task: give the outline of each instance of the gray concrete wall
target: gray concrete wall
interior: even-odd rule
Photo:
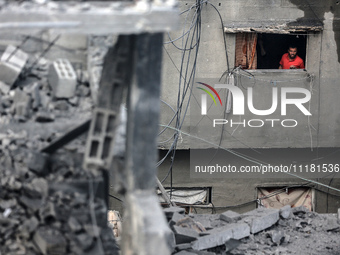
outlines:
[[[257,198],[256,187],[282,187],[306,184],[306,181],[298,178],[265,178],[265,175],[250,179],[242,178],[232,179],[227,177],[218,179],[196,178],[190,178],[189,165],[190,150],[178,150],[176,153],[176,159],[173,168],[172,179],[173,187],[212,187],[212,202],[219,213],[231,209],[240,212],[245,212],[254,209],[257,205],[255,202],[237,207],[237,205],[246,203]],[[256,157],[258,160],[265,161],[278,165],[290,162],[303,165],[313,163],[318,164],[334,162],[338,162],[339,155],[339,151],[332,148],[323,148],[312,152],[308,149],[260,149],[255,152],[248,149],[241,149],[236,151],[246,155]],[[315,189],[315,211],[322,213],[335,213],[340,206],[339,192],[333,191],[319,185],[309,184]],[[340,182],[339,175],[334,173],[325,178],[316,179],[311,176],[311,180],[317,181],[324,184],[339,188]],[[170,160],[166,160],[159,168],[157,177],[161,180],[167,175],[170,165]],[[240,159],[229,154],[228,158],[226,158],[226,162],[238,168],[246,163]],[[166,187],[170,187],[171,183],[170,175],[162,184]],[[206,213],[211,213],[211,209],[201,209],[200,211]],[[164,150],[159,156],[164,156]],[[327,192],[332,193],[327,195]]]
[[[286,23],[311,19],[321,21],[324,28],[321,32],[312,32],[308,34],[307,44],[306,65],[307,72],[314,76],[312,99],[309,104],[305,104],[306,108],[310,108],[312,115],[309,119],[296,109],[289,108],[289,118],[295,119],[300,123],[295,129],[289,129],[279,126],[272,129],[267,126],[258,129],[250,128],[226,128],[221,145],[225,148],[246,148],[241,150],[246,155],[253,155],[256,159],[265,161],[269,159],[274,163],[279,165],[283,162],[301,162],[306,163],[337,162],[339,157],[338,148],[340,144],[340,104],[338,99],[340,94],[340,66],[339,5],[337,1],[299,0],[275,0],[243,1],[233,0],[217,1],[211,1],[221,13],[224,25],[228,25],[239,22],[252,24],[257,22]],[[276,179],[204,179],[192,179],[189,172],[190,164],[190,150],[178,150],[176,154],[172,175],[172,182],[175,187],[204,187],[211,185],[213,192],[213,202],[215,206],[231,206],[250,201],[256,198],[256,187],[264,185],[283,186],[294,184],[302,184],[306,182],[298,178]],[[227,68],[220,20],[214,8],[208,4],[204,4],[202,11],[202,34],[197,67],[197,78],[219,78]],[[170,44],[166,44],[164,48],[162,99],[171,106],[173,110],[165,104],[162,105],[162,113],[161,124],[167,124],[176,110],[181,52]],[[306,73],[275,70],[270,72],[256,71],[251,73],[260,79],[288,81],[276,86],[280,87],[289,86],[310,89],[309,79],[291,82],[289,81],[305,77]],[[313,186],[321,191],[315,191],[316,212],[336,212],[340,205],[338,196],[327,194],[330,190],[319,185]],[[271,96],[269,88],[274,86],[267,82],[257,82],[254,89],[256,100],[254,106],[268,108],[271,104]],[[173,140],[174,130],[167,129],[160,138],[161,159],[165,154],[166,149],[170,147]],[[235,48],[235,34],[226,34],[227,46],[230,66],[234,68]],[[313,180],[335,187],[340,187],[340,182],[336,173],[333,179],[321,178]],[[171,158],[169,156],[159,168],[159,179],[163,179],[169,170]],[[182,134],[177,145],[177,149],[187,149],[191,147],[190,138]],[[190,120],[193,116],[190,108],[181,130],[188,133],[196,131],[190,128]],[[221,132],[209,132],[204,138],[217,145]],[[257,206],[253,204],[237,207],[232,209],[241,212],[251,210]],[[180,1],[180,8],[184,11],[194,4],[194,1]],[[229,163],[238,167],[243,163],[230,156],[225,159]],[[199,142],[193,148],[206,148],[213,147],[210,143]],[[245,87],[253,85],[251,81],[244,77],[242,83]],[[178,31],[170,33],[172,38],[178,38],[182,33]],[[247,112],[243,119],[252,119],[255,117]],[[278,111],[270,117],[282,119]],[[165,181],[164,186],[170,186],[170,177]],[[186,17],[183,13],[181,20],[183,24]],[[259,152],[254,154],[253,147]],[[228,120],[236,116],[229,115]],[[210,213],[210,209],[201,210]],[[179,40],[176,45],[181,45]],[[169,40],[165,35],[165,41]]]
[[[230,148],[239,148],[254,147],[258,148],[317,147],[336,147],[340,145],[340,132],[339,128],[340,116],[340,107],[337,101],[340,88],[338,81],[340,77],[338,49],[340,48],[338,32],[339,28],[338,24],[339,18],[338,14],[339,6],[330,1],[310,1],[310,7],[303,1],[276,0],[246,1],[228,0],[224,1],[211,1],[221,13],[221,15],[225,26],[239,22],[252,24],[261,22],[286,23],[308,19],[320,20],[325,28],[322,32],[308,33],[306,68],[308,73],[314,75],[313,94],[310,103],[310,109],[312,116],[308,119],[298,111],[290,111],[290,118],[296,119],[300,124],[291,130],[280,126],[274,129],[262,128],[255,130],[251,128],[239,128],[233,133],[234,129],[227,130],[235,136],[223,139],[222,146]],[[196,77],[201,78],[219,78],[227,68],[220,20],[216,11],[210,4],[203,4],[202,11],[202,34],[198,57]],[[176,110],[181,52],[170,44],[166,44],[164,49],[162,99]],[[266,73],[255,71],[253,74],[260,79],[269,80],[286,80],[289,86],[309,88],[308,79],[303,83],[296,81],[291,82],[292,76],[299,77],[289,72]],[[258,90],[255,95],[261,99],[257,106],[271,106],[271,97],[266,96],[266,88],[271,85],[261,81],[256,84]],[[226,38],[230,67],[234,67],[235,49],[235,34],[227,34]],[[161,124],[167,124],[173,114],[169,107],[164,104],[162,112]],[[189,138],[183,134],[178,144],[178,148],[185,149],[191,147]],[[190,108],[181,130],[190,133]],[[195,3],[191,1],[180,1],[180,10],[186,10]],[[160,137],[160,141],[165,141],[173,136],[174,130],[168,130]],[[182,31],[171,32],[172,39],[181,36]],[[160,144],[160,148],[169,148],[171,141]],[[243,119],[254,119],[254,115],[247,113]],[[185,21],[187,13],[181,15],[182,26]],[[211,134],[210,140],[216,144],[217,138]],[[245,87],[253,85],[243,81]],[[181,40],[177,40],[176,45],[181,46]],[[190,22],[192,15],[192,11],[187,18]],[[276,112],[270,117],[277,118]],[[283,82],[281,86],[288,86]],[[169,40],[166,35],[165,41]],[[202,145],[208,147],[211,145]]]

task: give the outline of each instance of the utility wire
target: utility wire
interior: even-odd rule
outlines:
[[[177,130],[179,132],[183,134],[184,135],[197,139],[214,146],[227,151],[237,156],[250,162],[254,163],[258,165],[270,165],[267,163],[261,163],[261,162],[257,160],[242,154],[234,151],[230,149],[225,148],[211,142],[202,138],[189,134],[180,130]],[[338,189],[322,183],[308,179],[301,176],[296,175],[296,174],[285,172],[285,174],[295,177],[299,179],[307,181],[309,183],[313,183],[330,189],[335,191],[340,192],[340,189]],[[174,127],[167,127],[174,130],[176,130]],[[165,125],[161,125],[159,126],[163,126]]]

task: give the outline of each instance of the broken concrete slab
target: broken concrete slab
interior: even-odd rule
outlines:
[[[169,222],[169,226],[171,227],[176,224],[180,219],[181,221],[184,217],[184,215],[182,214],[178,214],[180,213],[175,212],[172,217],[170,221]]]
[[[199,233],[198,232],[194,230],[189,228],[185,228],[177,226],[173,226],[174,232],[175,232],[175,236],[176,244],[180,244],[187,243],[191,242],[195,240],[199,237]]]
[[[280,209],[279,214],[280,212],[280,217],[284,219],[285,219],[289,218],[292,212],[291,206],[289,205],[287,205],[281,208]]]
[[[241,219],[241,215],[239,213],[229,210],[225,212],[220,214],[220,219],[229,223],[231,223],[236,222]]]
[[[22,70],[26,63],[28,58],[28,55],[24,52],[18,48],[12,45],[8,45],[0,60],[0,80],[4,82],[10,86],[12,86],[17,79]]]
[[[234,249],[239,246],[242,242],[238,240],[232,238],[225,243],[226,249],[225,251],[228,252],[232,251]]]
[[[179,226],[190,229],[194,230],[199,233],[201,232],[205,232],[206,230],[202,225],[201,223],[195,221],[190,217],[184,217],[184,218],[177,221],[176,224],[178,226]]]
[[[200,222],[206,229],[211,229],[215,227],[219,227],[221,224],[220,215],[218,214],[210,214],[212,215],[205,214],[207,215],[197,214],[198,215],[192,214],[194,215],[190,215],[196,222]]]
[[[233,238],[233,233],[232,229],[228,228],[224,228],[226,229],[221,229],[221,231],[217,231],[208,235],[201,237],[199,237],[196,241],[192,242],[192,249],[200,251],[201,250],[203,250],[211,248],[222,245],[231,238]]]
[[[275,209],[258,208],[252,211],[243,214],[244,219],[242,221],[246,223],[250,226],[250,231],[252,234],[257,233],[270,227],[276,223],[279,219],[279,210]]]
[[[227,230],[227,229],[232,231],[232,238],[239,240],[250,235],[250,227],[245,223],[233,223],[222,227],[215,228],[206,232],[206,233],[213,234]]]

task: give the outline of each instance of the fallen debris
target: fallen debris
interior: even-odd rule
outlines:
[[[175,235],[176,246],[173,254],[224,254],[306,254],[307,249],[309,254],[336,254],[334,252],[339,250],[340,244],[338,237],[340,223],[337,219],[335,215],[329,214],[323,215],[308,211],[305,207],[292,208],[285,206],[279,210],[273,209],[260,208],[246,213],[240,214],[230,211],[215,215],[206,215],[192,214],[187,217],[178,217],[179,213],[174,213],[172,218],[168,222]],[[208,221],[210,228],[203,231],[201,229],[193,228],[192,224],[181,224],[184,222],[198,222],[205,222],[206,226]],[[170,211],[176,211],[175,207]]]
[[[0,80],[10,86],[12,86],[17,79],[19,75],[24,67],[28,59],[28,55],[24,52],[18,48],[12,45],[8,45],[0,60]]]

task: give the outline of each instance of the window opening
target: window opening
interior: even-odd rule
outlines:
[[[292,207],[297,207],[302,206],[306,207],[309,211],[314,211],[314,193],[312,188],[308,187],[282,187],[277,186],[275,187],[257,187],[257,198],[259,201],[259,205],[263,206],[267,208],[273,208],[278,209],[284,207],[285,205],[289,205]]]
[[[298,50],[297,54],[304,62],[306,67],[306,55],[307,33],[303,33],[298,33],[283,34],[251,33],[236,33],[235,58],[235,67],[242,66],[243,69],[278,69],[281,58],[283,54],[287,53],[288,47],[292,44],[296,46]]]

